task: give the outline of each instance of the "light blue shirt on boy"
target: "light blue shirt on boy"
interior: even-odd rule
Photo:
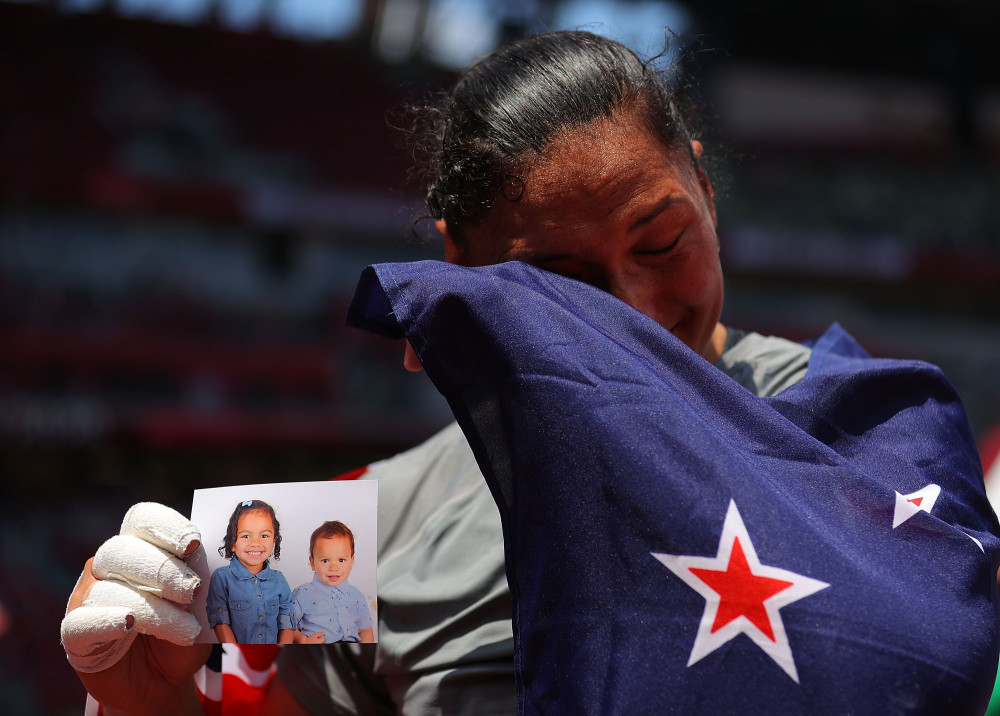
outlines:
[[[359,630],[371,627],[372,623],[367,603],[362,593],[345,580],[338,586],[324,585],[315,574],[312,582],[298,586],[293,592],[296,614],[299,618],[299,630],[306,635],[311,635],[321,631],[325,634],[326,643],[341,641],[360,642]]]

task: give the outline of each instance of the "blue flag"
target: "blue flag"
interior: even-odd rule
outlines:
[[[349,323],[391,337],[406,336],[465,431],[501,513],[512,604],[520,713],[572,714],[747,713],[982,713],[997,669],[1000,529],[984,494],[981,464],[961,402],[938,368],[921,362],[872,359],[837,325],[815,342],[807,377],[773,398],[758,398],[699,356],[651,319],[597,288],[516,262],[473,269],[436,262],[371,266],[363,274],[349,313]]]

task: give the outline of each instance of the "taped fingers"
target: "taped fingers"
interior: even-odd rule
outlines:
[[[133,505],[125,515],[120,531],[121,535],[133,535],[169,551],[179,557],[186,557],[193,553],[200,544],[201,538],[200,531],[191,521],[176,511],[159,503],[144,502]]]
[[[149,635],[181,645],[191,645],[201,629],[196,618],[191,614],[168,601],[147,592],[139,591],[121,582],[106,580],[95,583],[84,605],[94,607],[120,607],[135,616],[135,622],[132,631]],[[71,614],[82,610],[76,609]]]
[[[202,579],[190,566],[151,543],[132,535],[118,535],[106,541],[98,550],[94,557],[93,572],[100,579],[114,579],[125,582],[135,588],[181,604],[191,604],[195,591]]]
[[[128,608],[117,606],[105,607],[83,606],[72,610],[65,616],[61,624],[61,639],[70,664],[78,671],[90,673],[104,670],[117,663],[130,647],[136,636],[135,618]]]
[[[189,605],[202,579],[189,566],[169,553],[182,557],[192,554],[200,545],[201,536],[196,526],[178,512],[157,503],[139,503],[128,511],[122,525],[122,535],[107,541],[87,564],[69,600],[67,613],[61,625],[61,637],[70,662],[79,672],[100,672],[118,663],[131,647],[137,634],[142,633],[183,646],[191,645],[201,629],[195,617],[167,600]]]

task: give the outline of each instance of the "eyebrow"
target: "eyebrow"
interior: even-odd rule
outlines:
[[[631,233],[648,224],[665,211],[676,205],[684,202],[683,197],[672,194],[662,198],[651,210],[634,221],[627,229],[625,233]]]

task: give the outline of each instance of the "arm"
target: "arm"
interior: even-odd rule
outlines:
[[[300,603],[299,596],[305,588],[305,585],[301,585],[292,591],[292,607],[294,611],[296,624],[296,628],[293,634],[295,644],[320,644],[325,643],[325,633],[321,631],[308,635],[303,632],[302,628],[305,616]]]
[[[296,634],[300,615],[291,590],[281,572],[276,572],[275,578],[280,580],[281,587],[278,597],[278,618],[277,622],[278,632],[278,644],[291,644],[296,643]]]
[[[354,602],[352,606],[354,614],[355,624],[358,630],[359,640],[362,643],[374,643],[374,631],[371,616],[367,602],[362,592],[354,587]]]
[[[229,596],[228,584],[225,577],[225,566],[215,570],[211,577],[205,607],[208,625],[214,630],[217,640],[221,643],[239,643],[231,626],[231,619],[228,600]]]
[[[291,644],[296,643],[296,639],[295,635],[299,632],[289,629],[280,629],[278,633],[278,644]]]
[[[234,633],[229,624],[219,624],[214,627],[214,631],[219,642],[222,643],[238,643]]]

